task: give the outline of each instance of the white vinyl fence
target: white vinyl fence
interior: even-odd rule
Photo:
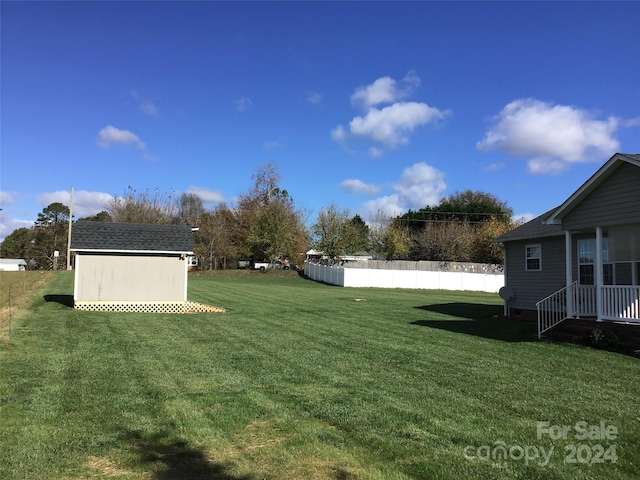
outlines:
[[[405,270],[370,268],[353,268],[341,266],[330,266],[313,263],[306,261],[304,271],[306,276],[314,280],[329,284],[347,287],[367,287],[421,289],[463,290],[497,293],[504,284],[504,273],[471,273],[463,271],[445,271]]]

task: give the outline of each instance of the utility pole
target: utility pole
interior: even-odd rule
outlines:
[[[71,187],[70,196],[70,209],[68,229],[67,253],[66,258],[66,269],[71,270],[70,244],[71,240],[72,229],[73,207],[73,187]]]

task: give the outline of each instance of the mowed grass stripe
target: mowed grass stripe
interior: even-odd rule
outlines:
[[[640,421],[632,402],[639,395],[637,360],[595,350],[536,342],[529,327],[496,321],[491,317],[502,310],[497,295],[453,292],[336,288],[297,278],[277,278],[259,274],[238,276],[191,276],[189,299],[227,308],[228,313],[212,315],[159,315],[77,312],[57,303],[37,301],[17,333],[16,343],[1,353],[8,367],[0,372],[0,407],[0,439],[7,461],[0,465],[1,478],[77,478],[106,476],[116,471],[121,478],[325,478],[579,478],[584,477],[633,478],[637,470]],[[510,445],[536,444],[536,420],[568,425],[583,420],[595,423],[602,419],[620,428],[618,463],[592,466],[563,464],[561,454],[565,443],[544,441],[560,452],[547,467],[515,461],[498,470],[489,462],[466,460],[462,448],[502,441]],[[62,273],[50,287],[50,294],[69,294],[73,277]]]

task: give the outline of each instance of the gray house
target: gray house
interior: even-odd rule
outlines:
[[[618,154],[612,157],[590,178],[560,206],[496,239],[505,246],[505,289],[503,293],[509,318],[537,319],[539,335],[565,319],[575,317],[592,317],[599,321],[640,322],[640,154]]]
[[[193,254],[192,228],[184,225],[164,225],[77,221],[73,227],[70,249],[75,255],[74,307],[82,310],[181,313],[187,301],[188,256]]]

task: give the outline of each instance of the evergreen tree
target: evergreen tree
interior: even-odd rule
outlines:
[[[22,227],[15,230],[5,238],[3,242],[0,245],[0,257],[3,258],[26,259],[28,254],[31,238],[32,240],[32,230],[26,227]]]

